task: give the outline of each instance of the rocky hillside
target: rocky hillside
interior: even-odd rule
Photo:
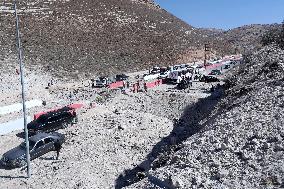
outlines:
[[[282,28],[280,24],[273,24],[269,25],[269,24],[264,25],[258,24],[254,24],[252,25],[248,25],[232,29],[218,34],[216,35],[223,39],[225,43],[232,44],[236,50],[241,52],[243,53],[247,53],[251,52],[256,49],[261,47],[262,46],[261,41],[262,36],[267,32],[274,29],[278,28]]]
[[[19,8],[23,46],[25,59],[28,65],[43,65],[45,69],[50,70],[54,73],[73,75],[80,73],[98,73],[137,70],[157,64],[173,64],[179,57],[179,55],[191,49],[199,48],[203,38],[199,31],[194,29],[190,26],[164,10],[160,9],[153,1],[147,0],[63,0],[56,1],[43,0],[34,0],[30,1],[21,2],[18,7]],[[2,37],[0,45],[0,60],[3,60],[10,56],[14,56],[16,52],[15,45],[15,26],[11,0],[6,0],[0,4],[0,33]]]
[[[181,118],[182,122],[176,126],[176,130],[182,130],[188,133],[188,138],[177,145],[172,145],[169,155],[162,155],[152,163],[148,178],[143,180],[128,187],[129,188],[148,188],[156,185],[171,188],[179,187],[182,188],[280,188],[284,187],[284,171],[283,167],[284,143],[283,123],[284,119],[283,103],[284,99],[284,87],[283,83],[284,67],[284,51],[274,46],[268,46],[255,53],[247,59],[247,63],[243,67],[236,71],[236,75],[232,76],[228,79],[224,96],[215,108],[210,109],[208,113],[202,111],[200,104],[195,105],[197,119],[193,119],[192,114],[187,115],[186,111]],[[210,103],[215,97],[210,97],[204,100]]]
[[[251,25],[247,25],[232,29],[225,31],[226,30],[208,29],[199,28],[198,30],[202,33],[205,38],[206,36],[206,41],[212,46],[212,50],[218,55],[235,54],[241,53],[244,54],[249,54],[258,49],[262,48],[262,39],[264,35],[270,31],[278,30],[282,29],[280,24],[253,24]]]

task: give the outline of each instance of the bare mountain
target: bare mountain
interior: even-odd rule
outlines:
[[[220,37],[225,41],[230,44],[233,44],[235,48],[242,52],[255,50],[253,49],[257,48],[261,48],[261,39],[264,34],[270,30],[278,28],[282,27],[281,26],[280,24],[263,24],[265,25],[258,24],[254,24],[252,25],[248,25],[232,29],[224,32],[220,34]]]
[[[148,68],[153,65],[170,65],[180,62],[189,62],[203,58],[203,47],[206,42],[212,45],[214,54],[223,55],[237,51],[242,52],[244,48],[251,49],[259,45],[259,37],[271,26],[255,25],[242,27],[227,31],[194,28],[162,9],[151,0],[36,0],[21,1],[18,7],[19,11],[23,46],[25,61],[29,67],[41,65],[47,70],[58,76],[76,76],[80,74],[86,76],[97,74],[115,73],[123,71],[130,71]],[[15,27],[12,0],[4,0],[0,5],[0,55],[1,67],[11,57],[16,58]]]
[[[153,1],[137,0],[60,0],[56,1],[44,0],[33,0],[26,2],[21,2],[19,6],[20,20],[25,59],[27,65],[44,65],[45,69],[50,69],[55,73],[66,73],[75,75],[79,72],[88,73],[100,73],[136,70],[143,68],[149,68],[150,65],[161,64],[172,64],[178,59],[180,54],[182,54],[190,49],[200,48],[202,41],[202,36],[199,31],[193,28],[184,22],[155,5]],[[11,0],[7,0],[2,3],[0,11],[1,15],[0,20],[0,32],[2,36],[0,46],[0,56],[2,60],[16,53],[15,42],[15,24]]]

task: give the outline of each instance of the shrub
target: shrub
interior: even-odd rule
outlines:
[[[104,98],[101,96],[97,96],[95,101],[98,103],[103,103],[104,102]]]

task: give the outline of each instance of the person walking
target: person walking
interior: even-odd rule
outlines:
[[[57,160],[58,160],[61,148],[62,148],[62,146],[59,141],[56,141],[54,144],[55,150],[57,154],[56,159]]]
[[[180,74],[179,73],[177,80],[177,84],[179,84],[182,80],[182,78]]]
[[[137,94],[140,89],[140,84],[138,80],[136,84],[137,88],[136,92]]]
[[[145,81],[144,86],[144,91],[147,92],[147,83]]]
[[[123,82],[123,88],[125,91],[126,87],[126,81],[125,80],[121,81]]]

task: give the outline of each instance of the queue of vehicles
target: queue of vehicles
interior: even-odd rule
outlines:
[[[193,65],[191,64],[182,64],[166,67],[161,67],[155,66],[150,70],[148,74],[143,74],[143,80],[147,82],[158,79],[163,79],[167,82],[176,84],[180,83],[182,76],[186,77],[189,73],[191,76],[195,75],[194,79],[197,78],[201,81],[209,82],[217,80],[219,75],[222,75],[223,72],[233,67],[237,64],[241,64],[242,58],[240,54],[236,56],[225,57],[222,59],[209,61],[205,67],[202,63],[198,63]],[[92,86],[100,88],[103,87],[107,87],[111,84],[115,82],[122,81],[127,81],[129,77],[124,74],[121,74],[114,77],[108,77],[106,76],[97,78]],[[218,66],[213,69],[207,69],[214,65]],[[217,77],[216,80],[212,77]],[[196,77],[197,73],[198,77]]]
[[[144,78],[145,81],[153,79],[165,79],[167,82],[177,84],[181,86],[190,86],[187,82],[183,82],[183,84],[179,84],[182,82],[181,78],[186,78],[191,77],[191,80],[198,80],[202,82],[217,82],[221,79],[218,77],[228,70],[239,64],[241,64],[242,60],[242,56],[240,55],[234,55],[236,56],[231,56],[225,57],[222,59],[209,61],[204,67],[203,63],[199,63],[195,65],[189,64],[183,64],[160,68],[156,66],[157,67],[154,67],[150,73],[145,75]]]

